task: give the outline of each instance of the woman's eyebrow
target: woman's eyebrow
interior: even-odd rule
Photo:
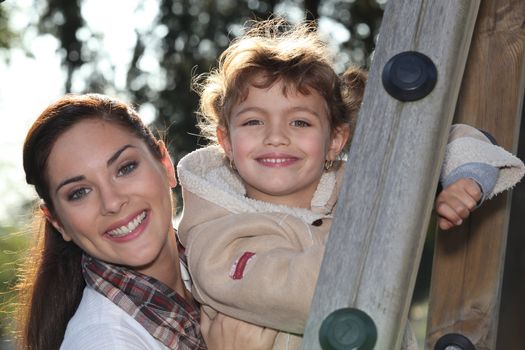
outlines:
[[[126,144],[115,152],[108,160],[106,164],[107,164],[107,167],[111,166],[127,148],[134,147],[136,147],[135,146],[128,144]],[[60,183],[57,187],[55,191],[56,194],[60,189],[62,187],[68,184],[75,182],[81,181],[85,179],[85,176],[81,175],[80,176],[76,176],[65,180]]]
[[[68,184],[75,182],[81,181],[85,179],[85,176],[76,176],[71,178],[70,178],[63,181],[58,185],[55,191],[57,194],[60,189],[62,187]]]
[[[108,159],[107,163],[107,167],[108,167],[115,162],[118,158],[126,149],[131,147],[135,147],[135,146],[128,144],[126,144],[118,150]]]

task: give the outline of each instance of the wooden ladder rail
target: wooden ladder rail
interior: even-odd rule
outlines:
[[[391,0],[387,4],[358,122],[346,169],[344,183],[337,206],[305,332],[302,349],[320,349],[319,332],[322,323],[332,311],[351,306],[366,312],[375,322],[378,334],[375,349],[394,350],[400,347],[415,279],[434,198],[448,133],[451,123],[480,0]],[[381,82],[381,71],[390,57],[405,51],[417,51],[430,57],[437,67],[438,79],[434,90],[424,99],[413,102],[400,102],[386,93]]]
[[[451,232],[442,232],[437,235],[431,285],[426,349],[434,349],[434,343],[446,333],[458,333],[467,337],[477,350],[512,349],[525,349],[524,329],[511,331],[512,321],[507,322],[507,327],[500,329],[505,336],[499,340],[497,347],[498,317],[511,198],[506,192],[485,203],[480,209],[476,210],[465,224]],[[482,0],[471,45],[454,120],[481,128],[491,133],[502,147],[515,153],[517,149],[522,109],[525,79],[525,0]],[[515,306],[505,304],[509,313]],[[524,281],[525,274],[517,277]],[[515,233],[523,235],[523,226],[520,232]]]

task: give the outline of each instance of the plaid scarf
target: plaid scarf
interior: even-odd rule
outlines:
[[[206,346],[200,333],[199,322],[200,316],[196,305],[187,301],[170,288],[158,280],[127,268],[106,263],[84,254],[82,258],[82,270],[86,284],[109,299],[137,321],[155,338],[171,349],[184,350],[205,350]]]

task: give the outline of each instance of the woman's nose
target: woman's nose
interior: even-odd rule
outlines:
[[[128,197],[122,189],[117,188],[117,186],[113,184],[107,184],[100,188],[101,210],[103,215],[110,215],[119,212],[122,208],[128,201]]]

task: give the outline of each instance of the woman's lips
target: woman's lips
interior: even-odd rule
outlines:
[[[141,234],[145,229],[149,221],[150,216],[148,211],[144,210],[136,215],[131,217],[127,223],[122,224],[112,229],[105,232],[106,237],[113,241],[120,242],[124,242],[132,240]]]

